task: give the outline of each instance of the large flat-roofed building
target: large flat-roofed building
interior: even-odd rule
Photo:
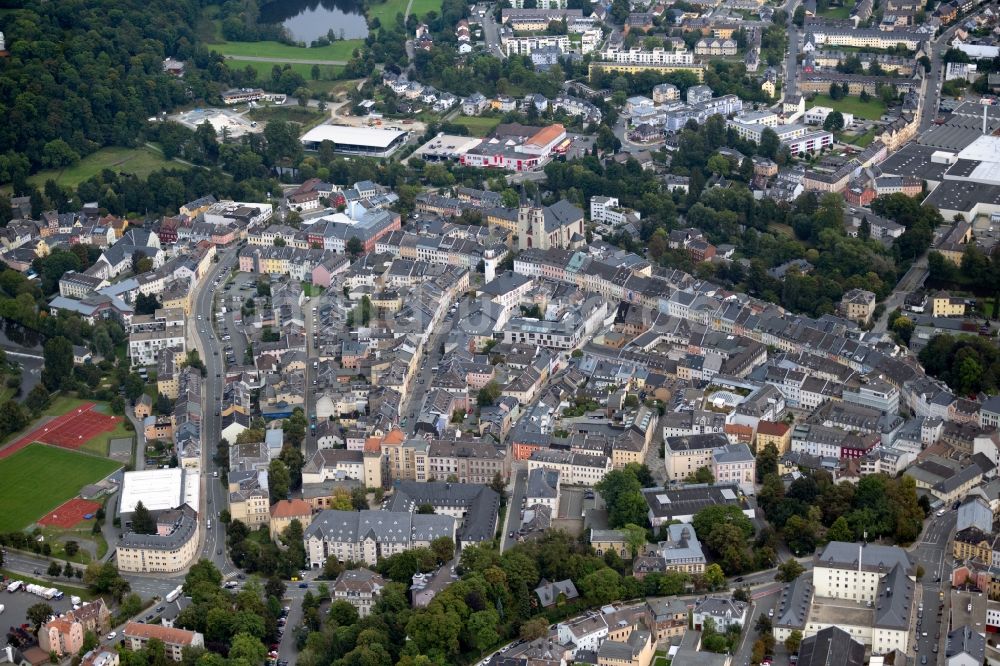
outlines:
[[[186,503],[192,506],[199,506],[199,492],[197,472],[187,472],[192,478],[185,478],[185,471],[180,468],[171,468],[124,472],[119,505],[119,515],[126,516],[133,513],[138,502],[142,501],[143,505],[151,511],[174,509]]]
[[[474,137],[442,134],[441,132],[416,150],[413,155],[427,161],[435,161],[458,160],[467,152],[480,144],[482,139]]]
[[[652,526],[656,528],[676,520],[685,523],[690,523],[697,512],[710,506],[723,505],[737,506],[750,518],[755,518],[755,510],[737,484],[692,484],[666,488],[649,488],[642,491],[649,508],[649,516]]]
[[[554,150],[567,139],[564,125],[555,124],[544,127],[533,127],[513,123],[499,125],[491,136],[463,154],[460,159],[462,166],[493,168],[499,168],[512,171],[532,171],[542,168],[549,160]]]
[[[355,127],[340,125],[320,125],[308,131],[300,140],[306,149],[315,150],[325,141],[333,142],[336,151],[341,153],[374,157],[388,157],[405,142],[407,133],[403,131],[377,128]]]

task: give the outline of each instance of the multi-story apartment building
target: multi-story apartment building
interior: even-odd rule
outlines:
[[[901,44],[910,50],[916,51],[926,37],[916,32],[843,27],[834,25],[816,24],[810,24],[807,29],[812,36],[812,40],[806,39],[815,45],[842,46],[857,48],[889,49]]]
[[[130,359],[133,366],[147,366],[155,364],[160,351],[166,349],[180,349],[183,353],[186,349],[186,339],[185,316],[182,309],[157,309],[152,315],[134,315],[131,321],[128,346]]]
[[[123,535],[116,550],[117,568],[123,572],[148,573],[175,573],[183,570],[193,562],[198,553],[198,531],[197,512],[186,504],[177,509],[161,512],[156,521],[158,531],[154,534],[139,534],[129,531]]]
[[[528,458],[528,469],[551,469],[560,472],[560,484],[565,485],[579,485],[592,486],[600,482],[613,467],[611,459],[605,455],[591,455],[567,451],[548,449],[539,449],[531,452]]]
[[[341,600],[346,601],[356,608],[361,619],[371,614],[372,607],[387,583],[380,575],[368,569],[361,568],[343,571],[332,584],[331,589],[333,600]]]
[[[431,542],[438,537],[449,537],[454,541],[456,533],[456,521],[452,516],[429,515],[406,512],[380,511],[349,511],[327,510],[316,515],[304,534],[304,543],[310,567],[319,569],[328,557],[334,557],[339,561],[363,562],[371,566],[375,566],[380,558],[419,547],[429,547]]]
[[[896,387],[877,377],[863,377],[860,385],[844,385],[842,392],[842,400],[847,403],[852,403],[876,409],[888,414],[898,414],[899,408],[900,392]]]
[[[489,484],[498,473],[504,481],[510,477],[510,450],[506,447],[496,446],[488,442],[453,440],[432,440],[427,451],[427,467],[430,479],[444,480],[452,476],[456,477],[459,483]]]
[[[876,303],[876,295],[872,292],[862,289],[856,288],[845,292],[840,303],[846,317],[862,324],[867,324],[871,317],[875,309]]]
[[[694,54],[684,49],[677,50],[658,48],[648,50],[640,48],[634,48],[627,50],[613,47],[600,52],[599,59],[603,62],[633,65],[665,65],[694,64]]]
[[[719,448],[727,447],[729,443],[725,435],[716,433],[675,437],[669,437],[665,439],[664,463],[668,480],[678,482],[682,481],[702,467],[713,468],[713,452]]]
[[[299,499],[287,499],[278,501],[270,507],[269,529],[272,539],[276,540],[294,520],[298,520],[304,529],[309,525],[312,518],[312,506],[309,502]]]
[[[130,650],[135,651],[143,649],[151,639],[158,639],[164,646],[166,656],[173,661],[182,662],[184,648],[199,647],[204,647],[204,636],[200,633],[178,628],[168,627],[161,625],[136,622],[128,622],[122,633],[123,638]]]
[[[245,471],[230,471],[228,476],[229,492],[229,509],[232,520],[240,520],[252,530],[256,530],[260,526],[269,524],[270,514],[270,502],[266,471],[249,470]]]
[[[746,444],[732,444],[728,443],[713,450],[711,468],[716,482],[723,483],[737,483],[745,494],[754,494],[756,479],[754,454]]]
[[[791,441],[791,427],[785,422],[758,421],[756,432],[755,451],[760,452],[769,444],[774,444],[780,457],[790,449]]]

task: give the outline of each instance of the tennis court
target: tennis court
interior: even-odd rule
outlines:
[[[39,525],[50,526],[68,529],[75,526],[87,517],[96,513],[102,503],[78,498],[74,498],[61,505],[38,520]]]

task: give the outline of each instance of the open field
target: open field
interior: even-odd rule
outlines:
[[[32,444],[13,455],[0,461],[0,477],[5,480],[0,486],[0,506],[6,507],[0,514],[0,532],[21,530],[77,494],[82,486],[99,481],[119,467],[117,463],[97,457],[39,444]]]
[[[468,128],[471,135],[479,137],[487,136],[500,122],[501,118],[465,116],[460,115],[449,122],[464,126]]]
[[[134,148],[107,147],[81,159],[76,165],[62,169],[41,171],[28,178],[29,183],[42,187],[48,179],[52,179],[62,186],[73,187],[106,169],[121,173],[131,173],[143,178],[155,171],[165,167],[184,169],[185,165],[167,160],[158,152],[147,147]]]
[[[288,122],[294,122],[302,124],[309,124],[320,118],[326,117],[327,114],[314,108],[291,106],[262,106],[251,109],[246,115],[254,121],[271,121],[278,120]]]
[[[363,45],[363,40],[341,40],[324,47],[306,48],[291,46],[272,41],[250,42],[223,42],[211,44],[210,48],[226,56],[238,56],[256,58],[277,58],[307,61],[346,61],[352,58],[353,51]]]
[[[407,5],[407,0],[388,0],[384,2],[376,2],[370,5],[367,14],[370,23],[373,18],[378,18],[382,25],[394,25],[396,13],[404,13]],[[430,11],[440,12],[442,6],[440,0],[413,0],[410,13],[420,18]]]
[[[867,102],[863,102],[857,97],[846,97],[839,100],[834,100],[826,94],[816,95],[811,104],[817,106],[825,106],[844,113],[851,113],[857,118],[876,120],[880,119],[886,108],[879,98],[874,97]]]
[[[263,61],[241,60],[230,60],[226,62],[230,70],[252,68],[256,73],[258,78],[262,80],[270,80],[272,69],[276,66],[280,69],[288,67],[305,79],[307,87],[311,88],[320,81],[311,80],[313,65],[302,63],[279,63]],[[331,79],[337,76],[343,67],[339,65],[319,65],[321,73],[321,79]]]

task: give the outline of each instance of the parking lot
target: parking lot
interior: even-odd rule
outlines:
[[[39,603],[46,603],[58,614],[64,613],[72,609],[70,595],[66,594],[61,600],[48,600],[29,593],[23,590],[11,594],[6,591],[7,584],[11,582],[10,578],[3,583],[0,583],[0,602],[5,608],[0,620],[3,626],[17,626],[27,622],[27,611],[29,607]],[[56,583],[52,583],[51,587],[61,587]]]
[[[221,313],[221,308],[226,307],[226,313],[220,321],[217,315],[214,323],[218,334],[223,343],[223,349],[219,352],[224,355],[227,365],[242,364],[244,360],[247,342],[241,323],[237,322],[235,316],[240,310],[244,302],[256,295],[256,284],[260,276],[248,273],[237,273],[233,281],[218,288],[217,313]]]

